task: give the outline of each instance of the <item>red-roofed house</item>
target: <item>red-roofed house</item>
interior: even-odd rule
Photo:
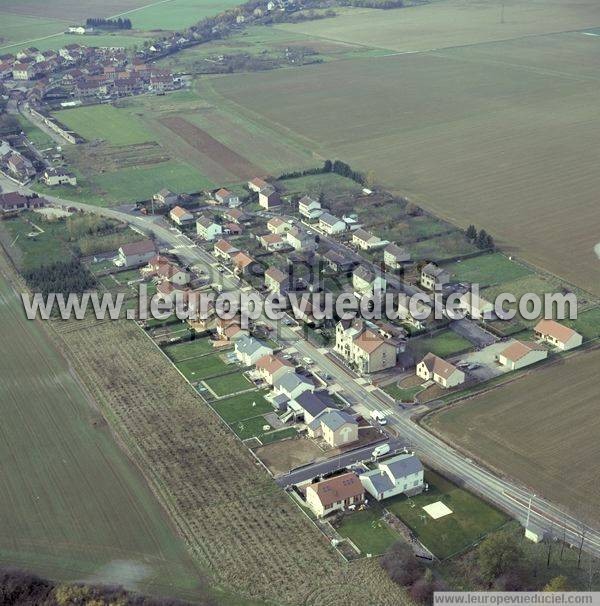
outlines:
[[[306,491],[306,502],[315,514],[319,518],[339,510],[345,510],[352,506],[356,506],[364,501],[364,489],[360,480],[356,474],[350,472],[309,485]]]
[[[230,207],[236,207],[240,205],[240,201],[238,196],[234,194],[230,191],[224,188],[221,188],[215,192],[214,196],[217,201],[222,204],[226,205]]]
[[[186,210],[180,206],[176,206],[172,208],[169,214],[170,218],[178,225],[184,225],[189,223],[193,221],[194,219],[193,215]]]
[[[553,320],[549,320],[543,319],[535,326],[534,331],[537,338],[548,343],[552,346],[564,351],[580,346],[583,340],[582,335],[572,329]]]
[[[502,365],[507,367],[511,370],[516,370],[532,364],[547,358],[548,352],[546,349],[535,343],[514,341],[499,354],[498,358],[498,362]]]

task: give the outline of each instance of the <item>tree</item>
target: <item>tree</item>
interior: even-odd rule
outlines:
[[[402,586],[408,586],[415,582],[423,574],[424,568],[423,564],[417,560],[411,547],[402,541],[398,541],[392,545],[388,551],[381,557],[381,565],[387,573],[391,580]]]
[[[522,557],[522,550],[515,538],[511,535],[505,532],[500,532],[488,536],[482,543],[479,549],[478,556],[478,561],[481,575],[486,581],[491,582],[498,577],[508,572],[519,568]]]
[[[487,246],[488,240],[488,236],[487,232],[483,229],[481,229],[478,234],[475,242],[477,247],[481,249],[485,249]]]
[[[365,186],[370,189],[374,189],[373,188],[375,184],[375,174],[373,170],[369,170],[366,175],[365,180]]]
[[[475,226],[476,225],[470,224],[472,225],[469,225],[466,231],[466,238],[472,241],[477,237],[477,230]]]
[[[545,592],[560,592],[568,590],[568,581],[567,577],[563,575],[559,575],[551,579],[546,585],[543,590]]]
[[[408,202],[405,209],[407,214],[410,216],[420,216],[424,213],[423,212],[421,208],[415,204],[411,202]]]

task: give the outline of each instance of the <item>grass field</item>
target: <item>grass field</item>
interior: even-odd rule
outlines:
[[[582,334],[585,339],[594,339],[600,336],[600,307],[597,307],[578,314],[577,320],[566,320],[564,323]]]
[[[426,52],[332,62],[295,69],[203,79],[200,90],[223,100],[221,111],[230,111],[261,127],[275,130],[282,140],[299,142],[322,157],[340,157],[362,171],[373,170],[380,183],[464,228],[471,223],[490,232],[504,249],[600,295],[600,266],[594,250],[599,238],[593,227],[599,221],[595,193],[600,186],[600,176],[592,159],[600,144],[600,135],[593,108],[600,86],[592,68],[600,39],[572,32],[509,39],[512,29],[539,32],[539,28],[564,28],[592,23],[600,8],[590,2],[575,6],[556,2],[544,3],[545,18],[540,26],[533,16],[542,6],[532,1],[506,7],[515,17],[503,31],[506,41]],[[480,18],[490,15],[491,5],[438,2],[399,11],[382,11],[378,19],[413,19],[425,29],[433,12],[450,5],[467,19],[473,13],[473,33],[481,28]],[[437,49],[446,35],[455,36],[462,42],[477,40],[459,28],[432,29]],[[367,36],[382,39],[380,28],[367,28],[363,20],[356,20]],[[306,28],[331,27],[335,19],[306,24]],[[395,27],[394,37],[404,49],[406,41]],[[491,38],[482,30],[482,39]]]
[[[188,380],[193,381],[197,381],[215,376],[224,373],[235,370],[238,366],[226,364],[221,358],[221,354],[219,352],[204,356],[185,360],[176,364],[177,367]]]
[[[189,358],[194,358],[213,351],[212,341],[207,338],[199,338],[192,341],[187,342],[174,345],[165,348],[165,353],[176,363]]]
[[[348,538],[361,550],[361,554],[366,556],[367,554],[378,555],[385,553],[393,544],[401,539],[399,535],[387,524],[381,518],[382,513],[380,507],[376,506],[375,508],[369,509],[362,511],[357,511],[345,516],[336,528],[339,533],[344,537]]]
[[[434,472],[427,470],[425,474],[425,480],[429,485],[428,491],[409,499],[402,497],[395,497],[386,503],[387,508],[401,519],[438,558],[444,559],[464,550],[488,533],[501,527],[508,519],[506,515],[495,509],[474,495],[460,488]],[[440,501],[454,512],[435,521],[421,509],[425,506]]]
[[[597,519],[600,512],[598,483],[589,474],[589,461],[596,461],[600,455],[600,444],[597,438],[600,427],[597,411],[597,389],[596,372],[600,363],[600,349],[570,357],[540,369],[517,380],[428,418],[427,423],[434,429],[487,462],[528,485],[537,493],[591,520]]]
[[[227,423],[231,424],[254,417],[273,410],[272,406],[264,399],[264,392],[254,392],[241,394],[234,397],[222,400],[212,404],[219,414]]]
[[[412,402],[417,394],[422,391],[422,387],[418,386],[407,388],[403,388],[399,386],[395,381],[381,388],[387,393],[396,399],[402,402]]]
[[[223,376],[205,380],[205,383],[210,390],[214,392],[217,397],[227,396],[238,392],[247,390],[253,387],[253,384],[241,373],[234,373]]]
[[[74,580],[93,578],[105,583],[120,584],[146,592],[163,594],[167,592],[191,599],[198,570],[188,555],[182,540],[176,536],[163,511],[137,470],[117,446],[102,416],[93,408],[69,368],[41,326],[25,319],[17,297],[5,279],[5,260],[0,257],[0,312],[3,374],[0,380],[0,406],[2,413],[0,432],[0,456],[4,463],[0,481],[0,562],[4,565],[26,568],[52,578]]]
[[[43,131],[34,125],[22,115],[20,114],[15,116],[28,139],[35,145],[38,150],[44,150],[49,148],[56,147],[56,142],[48,135]]]
[[[506,256],[500,253],[493,253],[464,260],[459,263],[451,263],[445,267],[451,274],[456,281],[466,282],[479,284],[481,288],[501,283],[510,282],[533,273],[528,268],[514,261],[509,260]]]
[[[443,358],[447,357],[472,348],[472,344],[465,338],[449,330],[445,330],[434,335],[410,340],[408,347],[414,354],[416,359],[420,361],[423,356],[429,352],[433,353]]]
[[[127,322],[110,322],[64,333],[63,338],[77,367],[86,369],[84,377],[87,387],[102,398],[114,428],[123,438],[173,518],[198,562],[209,570],[213,581],[239,594],[276,603],[291,602],[327,606],[355,602],[394,606],[407,603],[403,593],[389,581],[375,561],[364,561],[347,568],[322,541],[310,523],[272,482],[219,419],[197,396],[135,325]],[[231,605],[243,603],[241,599],[229,601]]]

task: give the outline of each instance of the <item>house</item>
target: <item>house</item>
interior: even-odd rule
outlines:
[[[303,229],[297,227],[293,227],[286,233],[286,238],[287,244],[297,251],[310,251],[316,249],[316,242],[314,236]]]
[[[241,319],[239,315],[228,319],[225,318],[217,317],[215,325],[216,332],[220,340],[236,342],[238,339],[249,338],[249,330],[241,327]]]
[[[235,354],[237,359],[246,366],[253,366],[261,358],[266,355],[272,355],[274,350],[261,341],[253,337],[246,337],[238,340],[235,345]]]
[[[269,291],[281,294],[285,294],[288,289],[290,280],[290,276],[276,267],[272,266],[265,271],[264,277],[265,281],[265,286]]]
[[[49,186],[63,185],[65,184],[74,186],[78,183],[75,175],[61,168],[47,168],[42,175],[42,181]]]
[[[268,234],[260,236],[259,240],[262,247],[270,251],[274,251],[282,249],[287,247],[287,242],[282,236],[275,234]]]
[[[194,220],[194,218],[192,214],[180,206],[175,206],[170,211],[169,215],[172,221],[181,226],[182,225],[188,224]]]
[[[389,243],[384,249],[383,261],[386,266],[387,267],[394,270],[402,268],[402,264],[409,262],[411,257],[409,252],[393,243]]]
[[[209,241],[213,240],[222,233],[222,229],[221,225],[217,223],[209,217],[203,216],[196,219],[196,231],[199,236],[203,239]]]
[[[178,202],[179,196],[175,193],[168,189],[164,188],[158,192],[153,195],[153,201],[156,205],[161,206],[165,206],[170,207]]]
[[[29,199],[17,192],[0,193],[0,211],[4,213],[6,212],[26,210],[29,206]]]
[[[239,208],[231,208],[223,211],[223,216],[225,220],[238,224],[249,221],[251,218]]]
[[[349,274],[359,263],[358,261],[343,255],[333,250],[328,250],[322,257],[325,264],[333,271],[339,274]]]
[[[230,235],[235,236],[241,235],[243,233],[243,229],[241,225],[232,222],[228,222],[223,225],[223,233]]]
[[[310,220],[314,219],[318,219],[324,212],[321,207],[321,203],[308,196],[304,196],[299,200],[298,204],[299,214],[300,214]]]
[[[273,381],[273,387],[276,394],[284,394],[289,400],[293,400],[306,391],[314,392],[314,384],[304,377],[299,375],[295,372],[285,374],[275,377]]]
[[[352,237],[352,243],[358,248],[362,250],[371,250],[385,245],[386,241],[382,240],[363,229],[360,228],[353,232]]]
[[[469,291],[459,296],[457,307],[463,311],[470,317],[475,320],[489,319],[494,311],[494,305],[482,297],[475,293]]]
[[[35,169],[31,161],[15,151],[8,153],[8,157],[2,158],[6,163],[8,169],[18,180],[26,180],[35,175]]]
[[[378,462],[376,468],[360,474],[359,479],[365,490],[378,501],[401,494],[413,496],[423,491],[424,485],[424,469],[420,460],[414,454],[404,453]]]
[[[424,329],[426,322],[432,315],[432,310],[431,306],[420,300],[412,300],[404,293],[399,293],[396,300],[396,311],[400,320],[419,330]]]
[[[546,342],[552,346],[564,351],[580,346],[584,338],[578,332],[553,320],[549,320],[543,319],[534,328],[536,338]]]
[[[376,328],[360,318],[352,320],[342,320],[336,325],[335,342],[334,350],[359,372],[364,374],[376,372],[396,366],[398,350],[398,343],[393,339],[387,339],[380,334]]]
[[[502,365],[507,367],[511,370],[516,370],[535,363],[547,358],[548,352],[546,349],[536,343],[528,342],[514,341],[498,355],[498,362]]]
[[[170,262],[165,263],[161,263],[156,270],[155,274],[158,281],[167,281],[176,286],[184,286],[190,282],[190,277],[189,273],[181,268],[177,264]]]
[[[449,282],[450,277],[449,273],[433,263],[428,263],[421,270],[420,282],[423,287],[430,290],[434,290],[436,287],[440,287]]]
[[[269,187],[264,189],[259,192],[259,205],[266,210],[270,210],[278,208],[281,206],[281,200],[279,195],[273,187]]]
[[[239,252],[239,250],[225,239],[219,239],[215,244],[213,248],[213,252],[214,256],[218,258],[222,258],[228,260],[235,254]]]
[[[306,502],[316,516],[320,518],[336,511],[344,511],[350,507],[354,508],[359,505],[364,501],[364,489],[358,477],[353,471],[309,485],[306,490]]]
[[[267,229],[273,234],[282,235],[289,231],[292,227],[292,225],[289,221],[279,217],[272,217],[267,223]]]
[[[268,354],[258,359],[256,366],[257,375],[270,385],[273,385],[274,380],[278,377],[290,372],[294,372],[294,367],[290,362],[283,358],[272,354]]]
[[[238,196],[234,194],[230,191],[224,188],[221,188],[215,192],[214,197],[219,203],[223,204],[232,208],[236,207],[240,205],[240,201]]]
[[[252,191],[258,193],[265,189],[272,187],[269,183],[262,179],[257,177],[256,177],[249,181],[248,182],[248,188]]]
[[[168,302],[176,300],[175,297],[182,296],[186,292],[183,288],[168,281],[161,281],[157,286],[157,294],[164,300]]]
[[[360,265],[354,269],[352,275],[352,285],[356,294],[360,296],[368,295],[369,296],[378,293],[382,294],[385,293],[387,283],[385,278],[381,275],[377,275],[365,266],[364,265]]]
[[[37,69],[36,65],[32,63],[27,63],[17,62],[13,64],[12,72],[14,80],[29,80],[34,78],[37,73]]]
[[[319,220],[318,225],[323,232],[327,234],[332,235],[344,232],[346,229],[346,223],[342,220],[329,213],[325,212],[319,216]]]
[[[425,381],[432,380],[442,387],[447,388],[454,387],[465,382],[465,374],[460,370],[450,363],[430,352],[416,365],[416,374]]]
[[[115,263],[121,266],[129,267],[136,266],[146,263],[155,256],[155,245],[153,241],[149,239],[146,239],[135,242],[122,245],[118,250],[118,255]]]
[[[239,252],[234,254],[231,258],[236,272],[244,275],[248,273],[252,267],[256,264],[256,261],[245,252]]]
[[[354,417],[347,412],[331,408],[327,408],[316,416],[311,422],[307,424],[308,435],[313,438],[322,438],[330,447],[338,447],[343,446],[358,440],[358,423]]]
[[[287,403],[290,410],[294,411],[296,418],[302,418],[307,426],[325,410],[333,408],[331,396],[323,392],[316,392],[306,391]]]

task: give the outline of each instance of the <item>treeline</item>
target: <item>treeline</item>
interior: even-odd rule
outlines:
[[[4,606],[71,606],[75,605],[88,606],[183,606],[183,602],[171,599],[158,599],[128,592],[120,587],[94,586],[79,584],[58,584],[53,581],[39,577],[30,573],[14,569],[2,568],[0,572],[0,603]],[[209,597],[204,596],[200,593],[197,597],[201,606],[212,606],[217,603]]]
[[[350,179],[364,186],[366,182],[366,178],[364,174],[358,171],[352,169],[350,165],[344,162],[337,160],[333,161],[329,160],[325,160],[322,166],[301,171],[295,171],[281,174],[278,179],[283,180],[297,178],[305,176],[329,173],[331,172]]]
[[[495,247],[495,243],[493,237],[489,234],[483,229],[478,231],[476,227],[472,224],[466,229],[465,235],[467,239],[481,250],[492,249]]]
[[[90,18],[86,19],[86,28],[118,29],[124,30],[128,30],[132,29],[132,21],[128,18],[124,19],[119,17],[115,19],[95,18]]]
[[[50,293],[61,293],[65,295],[72,293],[80,294],[95,287],[96,283],[95,279],[85,266],[82,265],[78,258],[68,261],[61,261],[24,271],[23,276],[31,290],[35,293],[40,293],[45,297]]]

